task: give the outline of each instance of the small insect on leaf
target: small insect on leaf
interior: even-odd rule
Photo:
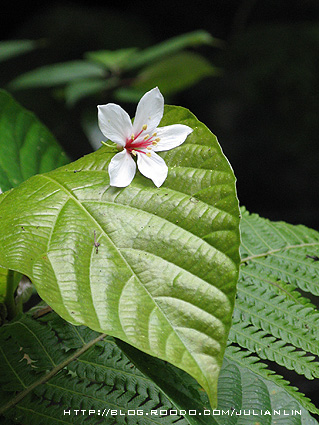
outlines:
[[[314,260],[315,261],[319,261],[319,257],[317,256],[310,255],[306,255],[306,258],[310,258]]]
[[[100,245],[100,243],[98,243],[96,237],[96,233],[94,229],[94,245],[96,248],[96,254],[98,254],[98,249]]]

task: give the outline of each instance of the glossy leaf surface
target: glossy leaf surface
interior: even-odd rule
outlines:
[[[167,107],[161,125],[180,123],[188,125],[195,129],[182,146],[162,154],[169,168],[168,178],[160,189],[154,187],[151,181],[140,175],[136,176],[129,187],[121,189],[110,187],[107,166],[114,153],[105,147],[71,164],[46,174],[33,177],[5,196],[0,197],[0,216],[3,230],[0,236],[0,265],[18,271],[30,277],[42,298],[65,319],[75,324],[84,324],[95,330],[107,333],[131,344],[144,352],[168,361],[189,373],[206,389],[213,406],[216,402],[217,382],[231,322],[239,263],[239,214],[234,175],[213,134],[188,111],[177,107]]]
[[[0,90],[0,187],[3,192],[12,188],[18,185],[33,175],[39,173],[47,172],[68,162],[68,158],[56,141],[54,137],[46,127],[38,121],[36,117],[16,102],[7,92]]]

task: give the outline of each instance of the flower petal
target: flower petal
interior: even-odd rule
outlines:
[[[110,103],[104,105],[98,105],[98,121],[100,129],[106,138],[124,147],[127,139],[132,135],[132,126],[130,118],[126,111],[116,104]]]
[[[190,133],[194,130],[186,125],[178,124],[173,125],[166,126],[164,127],[160,127],[156,129],[157,136],[160,140],[157,145],[153,147],[153,151],[164,151],[169,150],[178,146],[182,144]]]
[[[144,94],[144,95],[140,100],[137,106],[136,113],[133,125],[133,133],[135,134],[139,133],[142,129],[143,125],[147,124],[147,128],[146,132],[149,133],[153,132],[160,122],[163,116],[164,108],[164,99],[159,89],[157,87]]]
[[[134,177],[136,170],[136,163],[128,152],[124,148],[124,150],[116,154],[112,159],[109,165],[108,170],[110,177],[110,185],[118,187],[125,187],[129,185],[132,181]]]
[[[137,156],[137,163],[139,171],[146,177],[151,179],[157,187],[160,187],[166,179],[168,172],[168,168],[164,160],[160,156],[153,152],[152,152],[150,157],[144,153],[139,153],[138,151]]]

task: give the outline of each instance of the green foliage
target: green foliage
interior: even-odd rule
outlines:
[[[187,48],[200,46],[203,45],[217,45],[220,43],[208,33],[205,31],[200,30],[178,36],[150,47],[140,52],[135,56],[134,60],[129,62],[128,67],[129,69],[136,68],[146,65],[164,58],[170,55],[175,54]]]
[[[35,70],[29,72],[20,76],[11,84],[11,88],[15,89],[39,87],[52,87],[73,82],[75,80],[79,80],[88,79],[96,77],[100,77],[102,78],[106,76],[104,69],[99,65],[83,61],[71,61],[68,62],[44,66]]]
[[[185,124],[195,129],[182,146],[162,154],[169,168],[169,174],[162,188],[157,188],[143,176],[138,175],[126,189],[110,187],[107,166],[114,154],[106,147],[73,163],[46,174],[35,176],[0,198],[0,215],[2,223],[0,238],[0,265],[27,275],[36,287],[40,296],[64,318],[75,324],[85,324],[91,328],[117,337],[150,354],[168,361],[193,375],[207,391],[213,406],[216,400],[217,381],[231,322],[239,264],[239,214],[234,175],[214,135],[187,110],[177,107],[167,107],[161,125],[177,123]],[[94,247],[94,233],[100,246]]]
[[[111,70],[128,70],[137,69],[143,66],[153,63],[180,52],[187,48],[205,45],[218,45],[218,41],[205,31],[194,31],[194,32],[178,36],[145,49],[141,51],[136,48],[121,49],[116,51],[111,51],[107,50],[87,53],[86,58],[97,62],[104,65]]]
[[[19,105],[9,94],[4,91],[0,90],[0,187],[3,192],[16,186],[35,174],[49,171],[68,162],[67,157],[52,135],[46,127],[38,121],[34,115]]]
[[[0,41],[0,63],[16,57],[27,53],[32,51],[40,46],[41,43],[30,40],[10,40],[6,41]]]
[[[317,280],[319,273],[319,264],[317,258],[319,255],[319,237],[318,232],[301,225],[297,226],[290,225],[284,222],[274,223],[264,219],[260,219],[257,215],[253,215],[249,221],[246,221],[247,213],[244,212],[242,223],[242,233],[245,243],[241,245],[242,262],[246,265],[243,269],[243,273],[246,278],[258,276],[262,279],[270,278],[270,282],[277,281],[278,293],[283,293],[285,289],[280,287],[280,282],[283,281],[290,284],[291,289],[299,288],[303,291],[312,293],[314,295],[319,296],[319,290]]]
[[[59,87],[64,86],[64,94],[67,104],[72,106],[82,98],[94,95],[98,96],[102,92],[113,90],[115,98],[127,101],[138,101],[142,94],[155,86],[159,86],[164,95],[169,95],[189,87],[204,78],[216,74],[216,69],[203,57],[197,53],[185,51],[186,48],[193,48],[202,45],[218,45],[218,41],[205,31],[196,31],[191,33],[178,36],[143,50],[133,47],[111,51],[107,50],[88,52],[84,55],[84,60],[72,61],[44,66],[30,71],[15,78],[8,86],[12,90],[41,87]]]
[[[317,359],[319,352],[318,340],[319,336],[319,314],[315,306],[306,297],[301,295],[298,288],[318,296],[319,260],[319,233],[304,226],[295,226],[282,222],[275,223],[261,218],[255,214],[251,215],[242,208],[241,235],[242,239],[241,248],[242,263],[232,326],[229,339],[232,343],[240,345],[245,351],[231,350],[231,355],[234,360],[239,356],[239,361],[253,353],[262,359],[269,360],[305,376],[308,380],[319,377],[319,365]],[[256,357],[252,355],[251,369],[257,373],[266,372],[262,366],[261,370]],[[319,412],[309,406],[311,411]]]
[[[85,58],[90,61],[92,61],[104,66],[107,69],[113,72],[119,72],[126,69],[131,65],[132,67],[132,60],[134,63],[134,57],[136,63],[136,56],[139,57],[138,49],[134,47],[130,48],[122,49],[112,51],[108,50],[88,52],[85,54]]]
[[[225,359],[218,383],[219,393],[218,410],[214,413],[209,406],[208,398],[193,378],[169,364],[142,353],[132,347],[82,326],[77,327],[64,321],[54,313],[36,319],[30,315],[23,315],[0,329],[0,378],[1,382],[0,413],[7,423],[41,425],[56,423],[88,424],[97,424],[103,417],[103,423],[132,424],[146,424],[150,423],[192,425],[201,424],[206,425],[249,424],[251,418],[264,424],[272,424],[279,423],[280,415],[261,415],[260,410],[271,412],[275,409],[288,412],[296,410],[302,414],[284,416],[285,425],[316,425],[317,423],[292,397],[283,390],[230,360]],[[232,415],[233,410],[238,413],[244,409],[251,409],[254,405],[255,416]],[[130,414],[128,410],[141,412],[140,416]],[[193,409],[202,415],[188,414]],[[79,409],[86,410],[85,414],[74,412]],[[222,415],[217,411],[229,412]]]
[[[126,189],[108,188],[107,164],[112,155],[106,148],[50,173],[32,178],[17,188],[0,196],[1,235],[0,264],[30,276],[44,299],[72,323],[84,323],[99,331],[104,330],[151,354],[166,358],[145,348],[148,336],[140,338],[150,322],[160,331],[172,350],[169,360],[186,370],[208,391],[198,373],[171,360],[178,353],[179,343],[188,341],[184,356],[204,341],[195,334],[209,322],[204,334],[220,343],[221,351],[210,356],[220,367],[229,327],[235,280],[232,266],[238,259],[238,210],[234,186],[234,176],[213,135],[185,109],[167,106],[161,125],[182,122],[196,129],[181,147],[162,154],[171,169],[164,187],[159,190],[139,174]],[[218,383],[218,409],[272,409],[302,410],[302,416],[207,416],[203,415],[157,416],[156,421],[164,424],[176,422],[183,424],[249,424],[256,420],[263,424],[308,425],[318,424],[304,409],[318,414],[319,410],[296,388],[268,367],[277,364],[311,379],[319,376],[318,362],[319,314],[313,303],[317,303],[319,266],[319,233],[306,227],[270,222],[242,209],[241,232],[241,266],[232,326]],[[208,398],[193,378],[174,366],[140,351],[120,340],[114,340],[84,326],[76,327],[53,314],[37,320],[25,315],[3,326],[0,332],[0,380],[3,389],[0,395],[0,409],[7,424],[82,423],[99,423],[98,416],[60,416],[64,408],[103,410],[108,406],[117,409],[142,409],[145,415],[108,418],[104,423],[147,423],[153,421],[145,414],[151,410],[180,409],[210,409]],[[35,173],[47,171],[65,163],[67,159],[51,134],[33,116],[18,105],[8,94],[0,92],[0,186],[7,190]],[[19,273],[0,268],[0,302],[4,301],[10,286],[11,299],[18,282]],[[130,288],[118,275],[127,276],[127,265],[132,258],[132,269],[138,278]],[[187,339],[167,340],[168,332],[181,337],[180,327],[185,326],[196,332]],[[88,287],[87,282],[93,279],[105,288],[108,281],[114,284],[112,291],[98,291],[98,286]],[[223,324],[225,333],[216,335],[210,321]],[[98,252],[94,244],[93,231],[101,230]],[[142,306],[157,313],[146,322]],[[171,328],[158,328],[166,317],[171,318]],[[219,285],[223,286],[227,301],[223,305]],[[123,267],[110,267],[123,257]],[[113,328],[97,325],[96,317]],[[0,304],[0,321],[7,317]],[[129,329],[129,338],[123,337],[122,329]],[[174,304],[168,304],[169,297],[174,297]],[[141,293],[143,285],[150,293]],[[209,286],[202,276],[209,276]],[[178,284],[182,276],[184,287]],[[129,326],[139,333],[135,336]]]
[[[204,58],[198,54],[191,52],[181,52],[146,67],[141,72],[136,80],[132,84],[130,89],[121,89],[117,90],[117,97],[126,100],[138,100],[147,91],[151,89],[155,86],[159,86],[162,92],[167,95],[171,95],[187,87],[191,86],[205,77],[211,76],[216,74],[216,69]]]
[[[4,300],[6,292],[7,276],[7,270],[3,268],[0,268],[0,302],[1,304]]]
[[[14,298],[14,294],[18,287],[21,278],[21,274],[17,272],[0,267],[0,326],[6,318],[11,319],[15,317],[15,315],[22,311],[22,305],[16,302]]]
[[[0,89],[0,191],[6,191],[18,185],[31,176],[37,173],[49,171],[68,162],[68,158],[63,151],[47,128],[32,114],[19,105],[9,94]],[[17,311],[22,309],[16,303],[14,299],[14,293],[19,283],[22,274],[0,267],[0,324],[5,317],[13,318]],[[30,46],[28,42],[25,47]],[[3,197],[9,193],[5,193]]]

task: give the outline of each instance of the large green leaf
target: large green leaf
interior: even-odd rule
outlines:
[[[68,162],[68,158],[63,151],[47,128],[36,119],[34,115],[19,105],[7,92],[0,90],[0,187],[3,192],[16,186],[33,175],[39,173],[47,172]]]
[[[234,175],[213,134],[188,111],[177,107],[167,107],[161,125],[180,123],[189,125],[194,131],[182,146],[162,154],[169,167],[168,177],[163,187],[157,188],[145,177],[137,175],[129,187],[121,189],[110,187],[107,166],[113,155],[106,147],[71,164],[46,174],[33,177],[0,199],[0,217],[2,224],[0,239],[0,265],[19,271],[31,278],[42,298],[65,319],[75,324],[84,324],[97,331],[102,331],[125,341],[145,352],[168,361],[189,373],[206,389],[212,404],[216,404],[217,382],[231,322],[239,264],[239,214]],[[94,246],[94,233],[100,246]]]
[[[33,114],[26,110],[13,99],[7,92],[0,90],[0,193],[18,185],[31,176],[37,173],[49,171],[68,162],[68,158],[53,136],[45,126],[39,122]],[[14,292],[19,282],[20,274],[15,273],[13,274],[8,270],[0,267],[0,309],[3,308],[2,303],[5,302],[7,311],[4,312],[3,316],[14,314]],[[30,47],[29,43],[17,43],[16,47],[19,51],[19,45],[23,51],[23,46]],[[10,284],[14,275],[13,284]]]

